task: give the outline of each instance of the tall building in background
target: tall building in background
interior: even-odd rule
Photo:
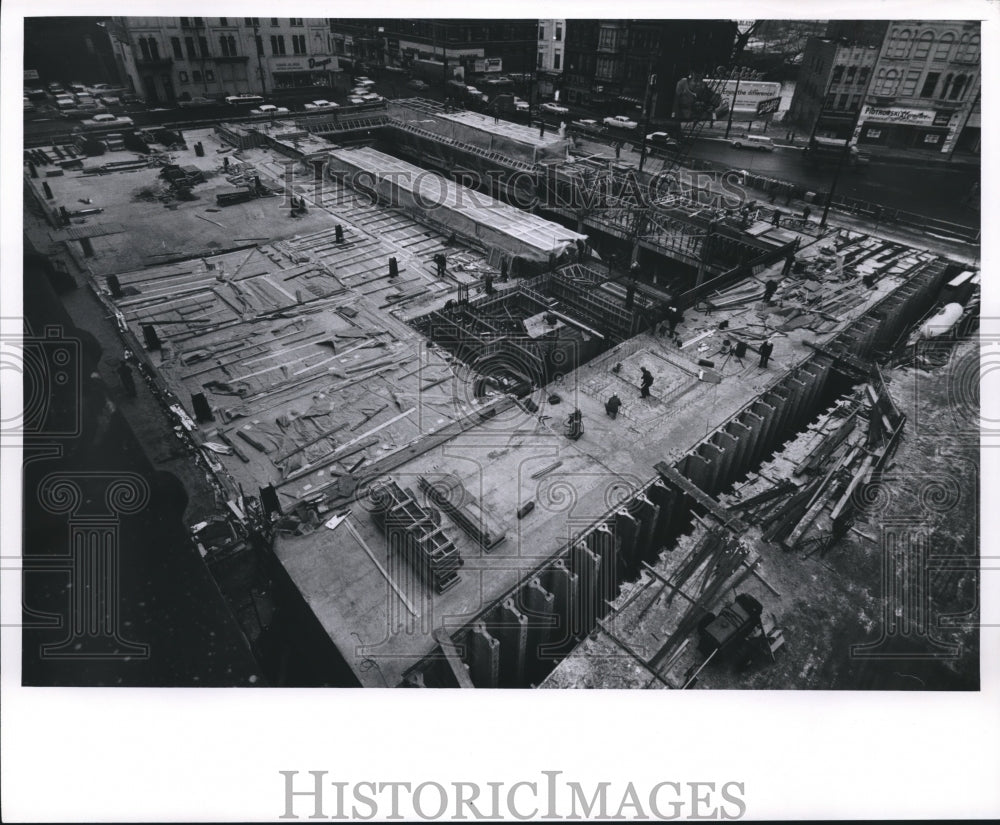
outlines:
[[[270,94],[276,91],[314,88],[318,91],[331,86],[337,63],[332,53],[329,26],[326,18],[182,17],[117,17],[111,35],[113,41],[124,47],[119,53],[123,72],[138,95],[153,103],[243,93]]]
[[[566,21],[559,19],[539,19],[538,24],[537,80],[538,93],[543,96],[554,95],[559,89],[563,72],[565,55],[565,37]]]
[[[106,26],[109,18],[103,17],[36,17],[24,19],[24,61],[25,83],[79,82],[85,84],[102,83],[119,84],[122,80]]]
[[[645,96],[649,94],[650,117],[663,118],[671,116],[676,82],[693,71],[711,76],[730,63],[737,29],[735,21],[703,20],[570,20],[566,21],[565,65],[563,83],[566,101],[598,109],[613,114],[641,115]]]

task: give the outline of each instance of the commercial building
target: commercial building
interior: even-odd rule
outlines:
[[[829,37],[811,37],[808,42],[803,56],[802,75],[797,83],[787,118],[803,129],[821,136],[849,138],[854,120],[879,53],[880,44],[861,44],[848,40]]]
[[[826,37],[811,37],[805,52],[802,71],[788,115],[800,127],[820,136],[851,138],[865,151],[898,150],[917,151],[931,156],[958,151],[973,154],[979,153],[980,35],[978,22],[938,21],[863,21],[853,26],[849,20],[830,25]]]
[[[100,82],[116,84],[121,80],[105,26],[108,18],[96,17],[34,17],[25,19],[24,34],[24,80],[26,86],[56,82],[76,82],[88,84]]]
[[[528,72],[535,69],[538,21],[526,19],[424,19],[392,18],[364,21],[334,18],[329,21],[335,51],[349,60],[359,60],[392,68],[412,68],[416,61],[441,63],[441,79],[466,78],[475,75],[489,75],[511,72]]]
[[[960,144],[969,151],[978,152],[979,142],[978,108],[981,77],[981,37],[979,21],[892,21],[885,37],[853,138],[861,147],[915,150],[932,156],[951,153]]]
[[[669,117],[673,109],[673,96],[677,81],[694,71],[708,77],[730,63],[736,32],[736,23],[732,21],[704,20],[672,21],[637,20],[567,20],[564,79],[565,98],[568,103],[592,107],[613,114],[642,115],[644,100],[649,93],[649,111],[652,117]]]
[[[537,88],[540,95],[548,97],[559,90],[565,61],[565,37],[566,21],[561,19],[539,19],[538,24],[538,47],[536,72]]]
[[[136,93],[150,103],[180,101],[196,97],[218,98],[242,93],[269,94],[275,91],[314,88],[318,90],[331,86],[338,67],[332,48],[329,26],[325,18],[189,17],[118,17],[111,35],[118,45],[117,52],[123,74]]]

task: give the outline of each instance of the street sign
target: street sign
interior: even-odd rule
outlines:
[[[778,110],[780,103],[780,97],[775,97],[773,98],[763,100],[757,103],[756,112],[759,115],[771,114]]]

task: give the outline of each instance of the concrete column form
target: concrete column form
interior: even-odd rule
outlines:
[[[764,400],[773,410],[763,439],[764,443],[761,455],[761,460],[775,452],[783,414],[783,407],[784,397],[772,391],[764,396]]]
[[[540,578],[545,589],[554,594],[554,614],[558,620],[550,635],[548,644],[542,648],[542,655],[551,655],[570,648],[575,644],[580,623],[579,617],[578,577],[568,569],[560,558],[554,562]]]
[[[647,562],[652,560],[656,554],[653,545],[653,535],[659,515],[659,508],[650,499],[647,495],[643,493],[636,497],[630,511],[637,519],[639,523],[639,529],[637,537],[637,551],[638,557]]]
[[[733,420],[726,425],[726,433],[732,437],[737,444],[736,456],[733,461],[733,475],[732,482],[744,477],[749,470],[748,456],[751,450],[753,435],[752,430],[740,420]]]
[[[672,525],[676,500],[676,494],[665,484],[661,480],[657,480],[647,489],[647,494],[650,499],[659,509],[658,517],[653,530],[652,540],[654,548],[654,552],[657,556],[669,544],[671,550],[674,544],[673,540]]]
[[[636,544],[639,525],[638,520],[624,509],[615,513],[615,533],[619,542],[619,551],[618,566],[619,580],[632,580],[637,575],[640,561]]]
[[[578,542],[569,552],[570,569],[578,576],[579,608],[579,617],[580,621],[579,632],[581,636],[589,634],[596,625],[597,610],[600,599],[600,582],[601,572],[600,557],[589,550],[584,542]]]
[[[718,488],[718,481],[723,461],[723,452],[717,445],[710,441],[707,441],[698,446],[698,451],[705,459],[708,462],[709,468],[708,476],[705,485],[701,485],[703,491],[710,495],[714,495]]]
[[[686,456],[683,474],[690,480],[700,488],[704,490],[708,485],[710,478],[711,467],[707,459],[697,451],[690,453]]]
[[[598,584],[599,598],[597,615],[602,618],[607,614],[608,608],[605,602],[614,600],[618,594],[619,581],[617,577],[617,541],[611,528],[606,524],[602,524],[588,535],[587,540],[588,546],[600,559],[600,574]]]
[[[721,465],[715,493],[728,489],[732,484],[738,474],[739,441],[725,430],[720,430],[713,435],[712,440],[721,451]]]
[[[771,435],[769,449],[775,452],[786,436],[791,414],[790,392],[782,383],[772,388],[764,399],[773,405],[776,411],[776,429]]]
[[[493,689],[499,687],[500,653],[500,642],[488,632],[483,622],[477,622],[473,627],[468,637],[470,677],[477,688]]]
[[[804,415],[806,411],[805,401],[808,394],[808,387],[804,380],[797,374],[789,376],[784,385],[789,391],[791,395],[791,401],[792,407],[789,422],[789,427],[798,430],[801,424]]]
[[[521,687],[525,685],[525,662],[527,645],[528,619],[516,607],[512,598],[504,599],[500,609],[496,626],[489,627],[489,632],[500,641],[500,668],[499,683],[501,687]]]
[[[551,661],[551,657],[544,657],[541,650],[548,644],[558,622],[555,612],[555,596],[543,587],[538,577],[533,577],[520,591],[520,600],[523,611],[528,619],[526,654],[526,669],[530,679],[534,679],[535,675],[546,670]]]
[[[750,430],[750,439],[748,446],[746,462],[747,470],[756,465],[763,448],[762,441],[766,433],[767,417],[769,406],[758,400],[752,404],[750,409],[743,411],[738,420]]]

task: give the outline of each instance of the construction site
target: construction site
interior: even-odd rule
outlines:
[[[961,460],[978,476],[978,444],[925,422],[949,409],[954,374],[978,364],[979,249],[957,241],[872,230],[856,218],[808,219],[769,203],[737,176],[686,175],[683,155],[635,165],[579,151],[564,129],[546,131],[416,98],[357,111],[153,131],[96,157],[69,143],[25,151],[25,242],[99,304],[119,346],[102,357],[155,402],[157,423],[131,422],[153,465],[180,478],[187,492],[184,553],[210,569],[268,684],[283,686],[522,688],[907,688],[901,670],[928,688],[976,688],[978,644],[970,618],[931,632],[900,619],[899,592],[952,617],[976,615],[979,507],[973,482],[925,491]],[[879,491],[892,488],[932,504],[915,515],[884,507]],[[907,650],[920,665],[899,664]]]

